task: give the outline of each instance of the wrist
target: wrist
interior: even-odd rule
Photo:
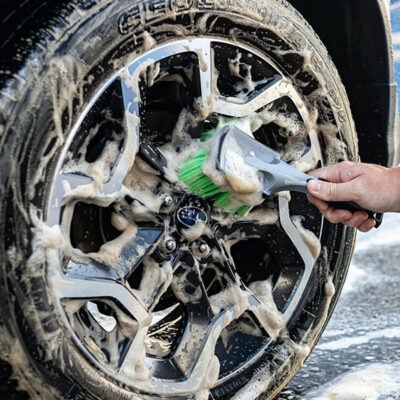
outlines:
[[[395,201],[394,208],[396,208],[392,211],[399,213],[400,213],[400,167],[394,167],[389,169],[390,181],[391,183],[392,181],[392,186],[394,193],[393,193]]]

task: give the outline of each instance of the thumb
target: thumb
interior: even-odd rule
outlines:
[[[353,195],[354,191],[351,184],[347,183],[339,183],[325,182],[317,180],[310,180],[307,186],[309,193],[316,198],[325,201],[353,201]]]

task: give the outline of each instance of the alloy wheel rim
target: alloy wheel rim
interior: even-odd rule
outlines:
[[[214,355],[222,332],[233,322],[249,311],[254,316],[263,305],[237,271],[231,252],[224,242],[234,241],[238,231],[242,241],[267,237],[271,238],[273,234],[250,218],[230,217],[213,208],[209,203],[187,193],[168,171],[169,158],[141,133],[141,105],[142,89],[138,82],[142,79],[156,79],[164,72],[161,63],[189,56],[198,61],[193,73],[198,74],[199,104],[203,107],[210,104],[207,119],[221,115],[225,119],[244,118],[284,99],[290,99],[302,121],[306,132],[306,150],[297,162],[314,167],[323,160],[318,138],[311,122],[313,118],[303,99],[288,77],[284,76],[273,62],[254,48],[218,38],[189,38],[160,45],[145,53],[114,75],[100,90],[88,105],[71,131],[58,162],[47,209],[47,224],[52,225],[61,224],[64,234],[70,238],[76,209],[82,207],[78,217],[87,216],[94,220],[99,215],[82,204],[113,210],[98,214],[106,220],[110,213],[124,216],[122,224],[128,220],[128,227],[119,233],[126,236],[117,259],[118,268],[105,264],[91,251],[83,251],[76,244],[72,255],[82,262],[60,260],[59,267],[49,273],[53,289],[75,342],[89,360],[115,379],[144,392],[161,396],[189,394],[203,389],[213,370],[220,368],[215,384],[223,383],[258,359],[270,344],[266,327],[264,340],[243,360],[238,360],[233,368],[221,369],[224,359],[215,360]],[[80,142],[81,129],[90,112],[113,85],[120,86],[124,119],[124,135],[119,143],[107,142],[106,147],[115,146],[100,161],[86,162],[86,173],[71,167],[74,156],[70,156],[71,148]],[[265,64],[274,74],[241,97],[221,94],[216,81],[215,53],[226,47],[255,60]],[[273,226],[279,221],[281,229],[293,245],[302,266],[298,278],[294,279],[286,296],[286,304],[280,307],[284,322],[288,322],[296,310],[314,269],[315,259],[298,225],[291,220],[288,197],[281,196],[276,200],[278,208]],[[157,310],[155,305],[138,295],[138,290],[130,286],[131,273],[149,256],[165,270],[164,285],[189,280],[189,290],[164,310]],[[130,187],[126,187],[126,179],[135,161],[135,157],[141,157],[164,178],[157,195],[160,205],[158,214],[136,198]],[[225,274],[225,287],[247,298],[246,308],[242,309],[236,304],[229,304],[219,309],[212,304],[203,277],[211,259],[221,260],[218,272]],[[147,346],[147,355],[142,352],[164,320],[170,323],[180,318],[180,336],[167,355],[152,356]],[[118,339],[120,326],[130,332],[114,346],[119,346],[114,355],[106,354],[93,338],[84,344],[82,330],[75,328],[80,324],[85,325],[85,317],[91,325],[97,323],[102,331],[102,339],[113,333]],[[195,212],[195,220],[204,213],[204,229],[199,236],[188,238],[184,232],[190,227],[182,225],[182,214]],[[80,304],[86,314],[73,323],[66,309],[67,302]],[[94,165],[103,167],[102,179],[90,177]],[[158,283],[159,293],[153,297],[159,301],[168,289]],[[138,208],[144,208],[149,221],[140,221]],[[129,231],[129,222],[144,224]],[[239,57],[239,76],[242,67],[246,70]],[[220,224],[225,219],[231,219],[231,224]],[[274,288],[282,277],[275,277]],[[194,339],[193,330],[198,330],[198,338]],[[119,238],[111,236],[110,242]],[[103,312],[98,310],[101,303]]]

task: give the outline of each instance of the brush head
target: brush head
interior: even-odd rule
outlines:
[[[214,206],[218,207],[227,212],[231,213],[235,213],[240,215],[244,215],[248,213],[252,207],[251,206],[243,205],[239,207],[232,205],[232,194],[225,191],[216,185],[214,183],[203,171],[203,167],[209,156],[208,150],[204,149],[188,159],[180,168],[179,175],[181,182],[188,186],[189,190],[194,194],[205,199],[212,198],[214,199]],[[215,131],[207,131],[202,134],[201,142],[204,142],[210,139],[215,133]]]

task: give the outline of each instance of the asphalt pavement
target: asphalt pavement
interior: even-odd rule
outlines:
[[[378,230],[374,230],[367,234],[358,234],[356,250],[343,291],[333,315],[320,341],[302,369],[279,396],[278,400],[379,400],[400,400],[400,241],[400,214],[387,214],[383,224]]]

